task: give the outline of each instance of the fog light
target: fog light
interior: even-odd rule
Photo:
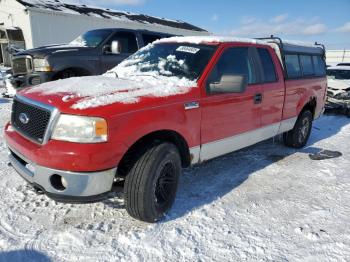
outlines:
[[[61,182],[64,187],[67,188],[68,186],[68,181],[62,176],[61,178]]]
[[[62,176],[55,174],[50,177],[50,180],[52,187],[59,191],[64,191],[66,188],[67,182]],[[66,185],[62,184],[65,183],[66,183]]]

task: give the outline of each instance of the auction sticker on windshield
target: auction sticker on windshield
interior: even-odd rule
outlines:
[[[195,54],[199,51],[201,50],[198,48],[187,46],[180,46],[175,50],[181,52],[185,52]]]

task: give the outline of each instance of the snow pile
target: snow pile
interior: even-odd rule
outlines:
[[[11,80],[10,80],[12,76],[13,75],[9,74],[5,76],[4,81],[4,85],[6,89],[5,95],[10,96],[8,97],[12,97],[15,96],[16,92],[17,92],[15,88],[11,82]]]
[[[5,89],[5,92],[3,92],[3,95],[7,96],[12,97],[16,94],[16,90],[13,86],[10,79],[12,75],[10,73],[10,69],[12,68],[4,67],[0,66],[0,88]],[[1,94],[2,92],[2,91],[0,92]]]

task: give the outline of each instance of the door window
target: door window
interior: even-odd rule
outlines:
[[[136,52],[138,49],[135,33],[125,32],[117,32],[119,33],[115,33],[108,42],[108,43],[106,44],[110,46],[113,41],[119,41],[119,42],[121,46],[121,53],[128,54],[130,54]]]
[[[248,47],[237,47],[235,48],[230,48],[224,51],[211,73],[208,80],[208,83],[220,83],[223,78],[223,76],[228,75],[241,75],[245,77],[248,84],[252,84],[257,83],[257,77],[254,66],[253,60],[249,53],[250,53]],[[210,93],[209,84],[207,88],[208,93]]]
[[[263,77],[262,82],[276,82],[277,80],[277,78],[274,64],[270,54],[268,50],[264,48],[258,48],[258,54],[260,58],[262,66],[263,72]]]

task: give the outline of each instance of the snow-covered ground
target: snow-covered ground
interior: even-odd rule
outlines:
[[[4,93],[6,93],[9,95],[15,95],[15,91],[16,92],[9,80],[10,75],[8,71],[11,68],[7,67],[4,67],[0,65],[0,95]],[[6,88],[6,84],[7,82],[7,87],[9,88]]]
[[[314,126],[308,147],[302,150],[293,150],[284,147],[279,140],[270,140],[184,171],[175,205],[168,216],[162,222],[155,224],[147,224],[131,219],[123,208],[122,195],[96,204],[77,205],[56,203],[43,195],[36,195],[7,163],[7,154],[1,131],[0,138],[0,261],[164,261],[350,261],[350,255],[350,118],[338,116],[323,116]],[[308,154],[317,152],[322,149],[341,151],[342,157],[319,161],[311,160]],[[0,98],[0,128],[2,129],[10,114],[11,101]]]

